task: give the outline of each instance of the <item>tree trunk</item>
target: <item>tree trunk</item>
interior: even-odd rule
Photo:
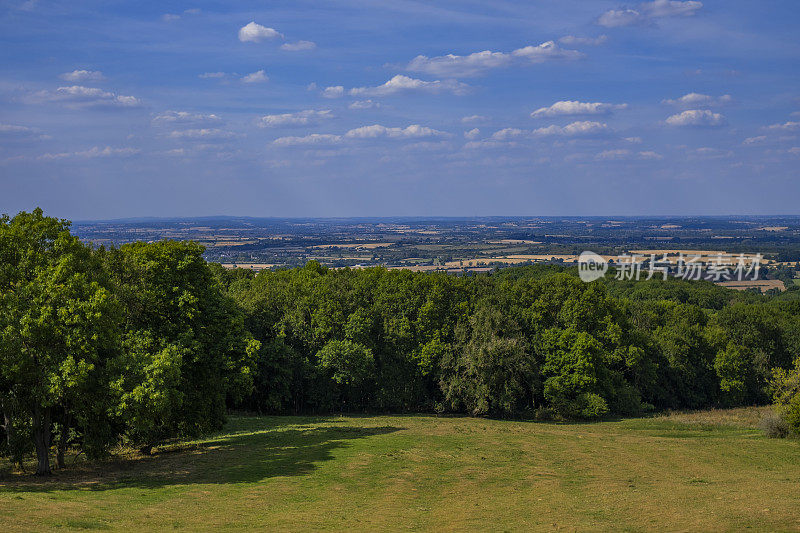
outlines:
[[[13,437],[12,433],[13,429],[11,420],[7,412],[3,411],[4,430],[6,434],[7,444],[9,451],[13,453],[12,437]]]
[[[57,462],[57,466],[60,470],[65,468],[65,461],[66,439],[64,436],[61,436],[58,443],[57,448],[56,458]]]
[[[57,465],[59,469],[65,469],[65,452],[68,446],[68,442],[70,425],[70,421],[69,417],[65,416],[62,426],[57,447]]]
[[[51,427],[51,413],[49,408],[43,409],[36,407],[33,413],[33,433],[38,465],[37,463],[36,475],[41,476],[47,476],[51,475],[50,461]]]

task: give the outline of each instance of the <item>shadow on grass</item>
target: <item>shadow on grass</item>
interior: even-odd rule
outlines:
[[[39,479],[32,476],[10,476],[0,480],[0,492],[47,492],[69,490],[101,491],[125,488],[157,488],[171,485],[202,484],[251,483],[278,476],[299,476],[313,472],[320,462],[334,459],[333,452],[351,445],[354,440],[396,432],[404,428],[389,426],[377,427],[301,427],[307,421],[295,419],[301,426],[289,428],[271,425],[269,419],[242,419],[234,422],[230,433],[212,437],[205,441],[165,450],[152,456],[126,459],[120,458],[88,464],[81,468],[64,470],[47,479]]]

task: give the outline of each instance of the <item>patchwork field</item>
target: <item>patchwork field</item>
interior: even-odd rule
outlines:
[[[764,410],[737,409],[584,424],[566,424],[427,416],[331,417],[233,417],[223,433],[204,440],[161,449],[153,457],[130,456],[92,465],[82,462],[44,482],[25,475],[6,473],[0,483],[0,520],[4,531],[113,529],[130,531],[243,529],[296,530],[450,530],[483,529],[516,531],[565,529],[640,530],[799,530],[800,522],[800,442],[767,439],[754,427]]]

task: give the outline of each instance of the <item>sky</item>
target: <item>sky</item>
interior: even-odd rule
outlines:
[[[272,0],[268,2],[159,2],[0,0],[0,214],[42,207],[50,215],[80,220],[148,216],[246,215],[263,217],[396,216],[800,214],[800,4],[795,0],[656,0],[628,3],[611,0],[371,0]]]

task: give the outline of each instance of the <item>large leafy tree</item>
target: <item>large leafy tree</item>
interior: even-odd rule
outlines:
[[[119,306],[109,289],[96,254],[69,233],[68,221],[45,217],[39,208],[31,213],[22,212],[12,219],[6,216],[0,219],[0,399],[6,422],[6,431],[30,426],[38,463],[36,473],[43,476],[50,473],[50,451],[55,426],[58,432],[59,463],[63,467],[63,451],[73,437],[90,453],[100,453],[115,438],[110,424],[111,398],[108,382],[118,351]],[[14,438],[19,444],[24,439]]]
[[[244,324],[244,317],[232,300],[222,294],[220,285],[202,256],[203,247],[191,242],[163,241],[155,243],[133,243],[106,252],[106,263],[115,280],[118,294],[127,311],[124,321],[124,344],[126,351],[119,379],[113,387],[120,399],[117,413],[125,422],[128,437],[147,451],[165,438],[177,436],[192,436],[221,427],[225,419],[226,402],[239,400],[252,387],[252,365],[259,344],[250,338]]]

